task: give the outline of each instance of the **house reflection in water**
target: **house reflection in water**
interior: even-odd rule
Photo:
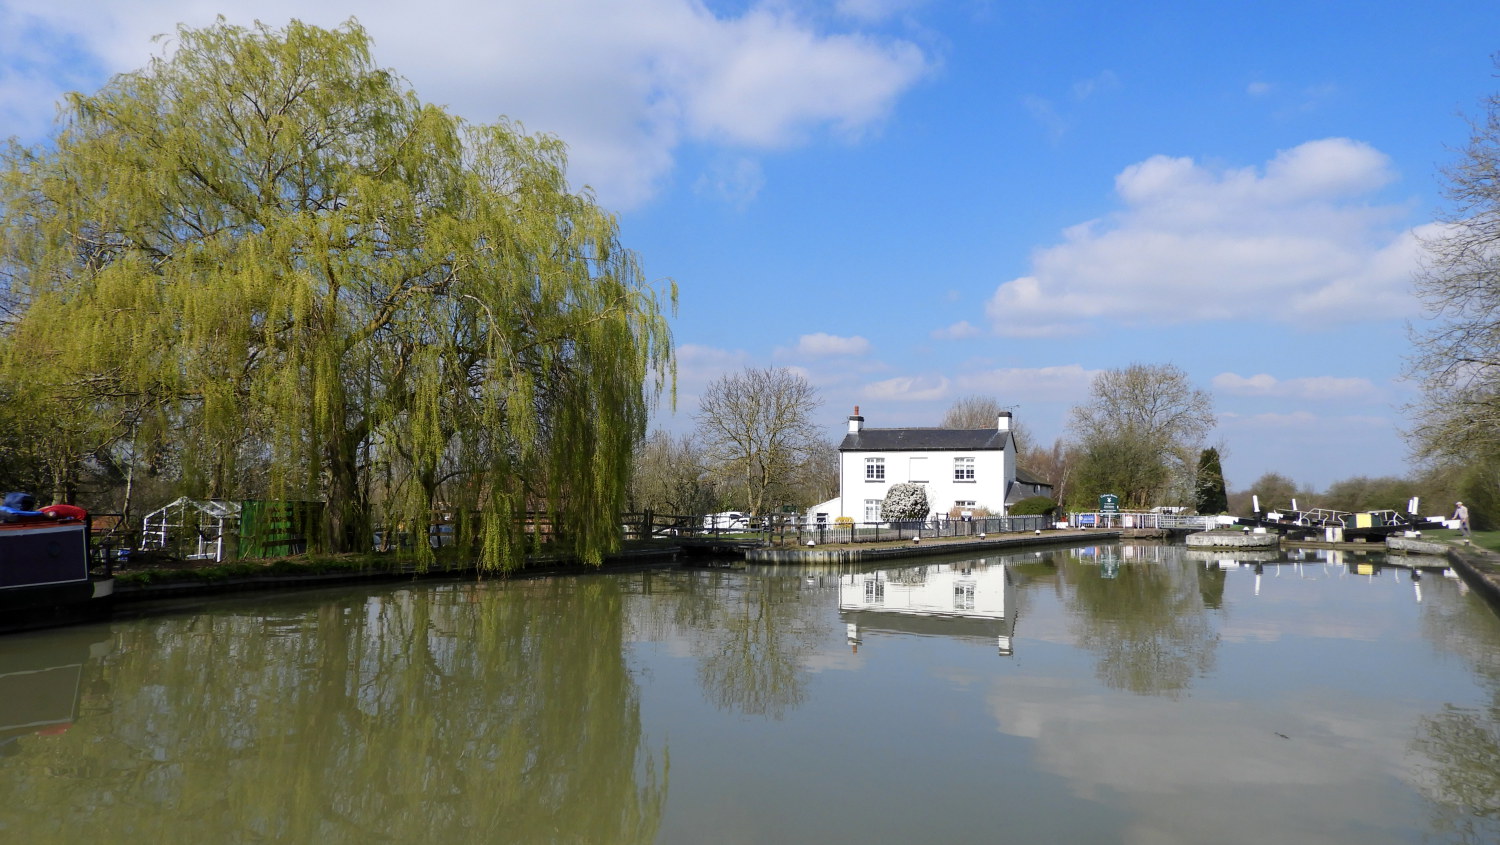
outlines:
[[[910,634],[984,640],[997,643],[1000,656],[1011,656],[1015,617],[1009,571],[1004,564],[986,564],[978,560],[944,564],[932,564],[846,574],[840,577],[840,618],[846,623],[848,640],[856,653],[867,633]]]

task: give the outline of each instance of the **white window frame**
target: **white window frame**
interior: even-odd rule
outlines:
[[[883,503],[883,499],[865,499],[865,522],[870,523],[876,523],[880,522],[881,510]]]
[[[953,478],[955,483],[975,483],[975,457],[956,457],[953,459],[954,473]]]
[[[875,483],[884,483],[886,479],[885,468],[885,459],[882,457],[867,457],[865,460],[865,478],[866,482]]]

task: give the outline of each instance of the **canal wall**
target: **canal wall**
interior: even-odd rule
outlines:
[[[1235,530],[1213,530],[1193,533],[1186,536],[1185,543],[1190,548],[1230,549],[1234,550],[1279,548],[1280,538],[1277,534],[1247,532]]]
[[[226,577],[202,577],[192,570],[154,572],[146,579],[116,578],[112,602],[118,605],[246,591],[304,589],[355,584],[434,579],[517,579],[653,568],[675,564],[681,561],[683,550],[675,545],[657,548],[623,550],[607,556],[600,567],[565,558],[529,558],[523,568],[507,571],[491,571],[472,565],[418,567],[412,564],[326,571],[285,571],[260,574],[238,574]]]
[[[1446,555],[1454,568],[1471,588],[1484,597],[1496,612],[1500,614],[1500,554],[1470,545],[1451,547]]]
[[[1448,543],[1439,541],[1425,540],[1415,537],[1391,536],[1386,539],[1385,544],[1387,551],[1402,554],[1435,555],[1444,556],[1451,547]]]
[[[855,564],[914,557],[968,553],[984,554],[1000,549],[1081,542],[1095,540],[1108,541],[1121,539],[1121,532],[1112,530],[1076,530],[1072,531],[1050,531],[1040,534],[1023,534],[964,541],[920,542],[874,548],[781,549],[761,548],[745,552],[746,564],[788,564],[812,566]]]

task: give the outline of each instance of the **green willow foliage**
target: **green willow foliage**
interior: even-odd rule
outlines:
[[[353,21],[332,32],[295,22],[280,30],[229,26],[223,20],[205,29],[179,28],[174,51],[136,72],[119,75],[95,95],[71,94],[52,144],[6,151],[0,226],[15,316],[4,339],[7,372],[107,421],[130,417],[140,436],[171,440],[206,495],[241,497],[248,464],[268,465],[272,495],[327,499],[326,539],[335,550],[365,547],[375,525],[412,530],[417,546],[436,506],[458,513],[461,538],[475,543],[486,566],[513,568],[527,547],[526,513],[545,513],[562,548],[595,563],[616,545],[633,444],[643,434],[648,407],[673,372],[669,329],[658,293],[643,280],[638,258],[618,243],[617,222],[588,195],[567,190],[563,143],[505,122],[476,126],[421,101],[397,75],[373,65],[367,33]],[[675,285],[662,295],[675,307]]]

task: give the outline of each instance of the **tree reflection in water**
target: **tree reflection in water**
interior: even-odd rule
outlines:
[[[1209,673],[1215,665],[1218,634],[1207,613],[1204,598],[1222,590],[1222,575],[1219,585],[1201,583],[1200,567],[1165,566],[1143,561],[1128,562],[1108,570],[1112,577],[1103,577],[1104,569],[1095,562],[1073,555],[1065,559],[1061,577],[1073,589],[1068,601],[1080,645],[1097,655],[1097,676],[1110,687],[1135,693],[1176,698],[1186,693],[1196,677]],[[1161,548],[1163,553],[1180,552],[1178,548]]]
[[[1500,637],[1500,619],[1480,607],[1429,603],[1423,606],[1422,633],[1440,650],[1457,656],[1469,665],[1477,681],[1488,691],[1489,705],[1479,708],[1448,706],[1420,721],[1411,749],[1421,761],[1417,785],[1434,807],[1431,822],[1434,832],[1447,839],[1476,844],[1500,842],[1500,655],[1492,646]],[[1473,606],[1483,601],[1471,594],[1466,599]]]
[[[68,735],[35,742],[0,766],[0,817],[8,842],[173,840],[313,842],[382,841],[534,841],[649,842],[655,839],[666,790],[664,769],[643,746],[637,692],[624,660],[621,586],[608,578],[580,578],[343,594],[320,601],[280,599],[271,613],[217,610],[200,615],[118,624],[114,654],[89,669],[79,722]]]
[[[836,603],[836,579],[824,585],[820,576],[758,573],[718,570],[697,570],[647,575],[642,584],[653,596],[631,620],[647,638],[658,640],[681,638],[697,661],[698,682],[706,700],[719,709],[778,719],[807,700],[807,673],[805,662],[830,624],[829,601]],[[827,590],[828,600],[809,599],[808,590]]]

